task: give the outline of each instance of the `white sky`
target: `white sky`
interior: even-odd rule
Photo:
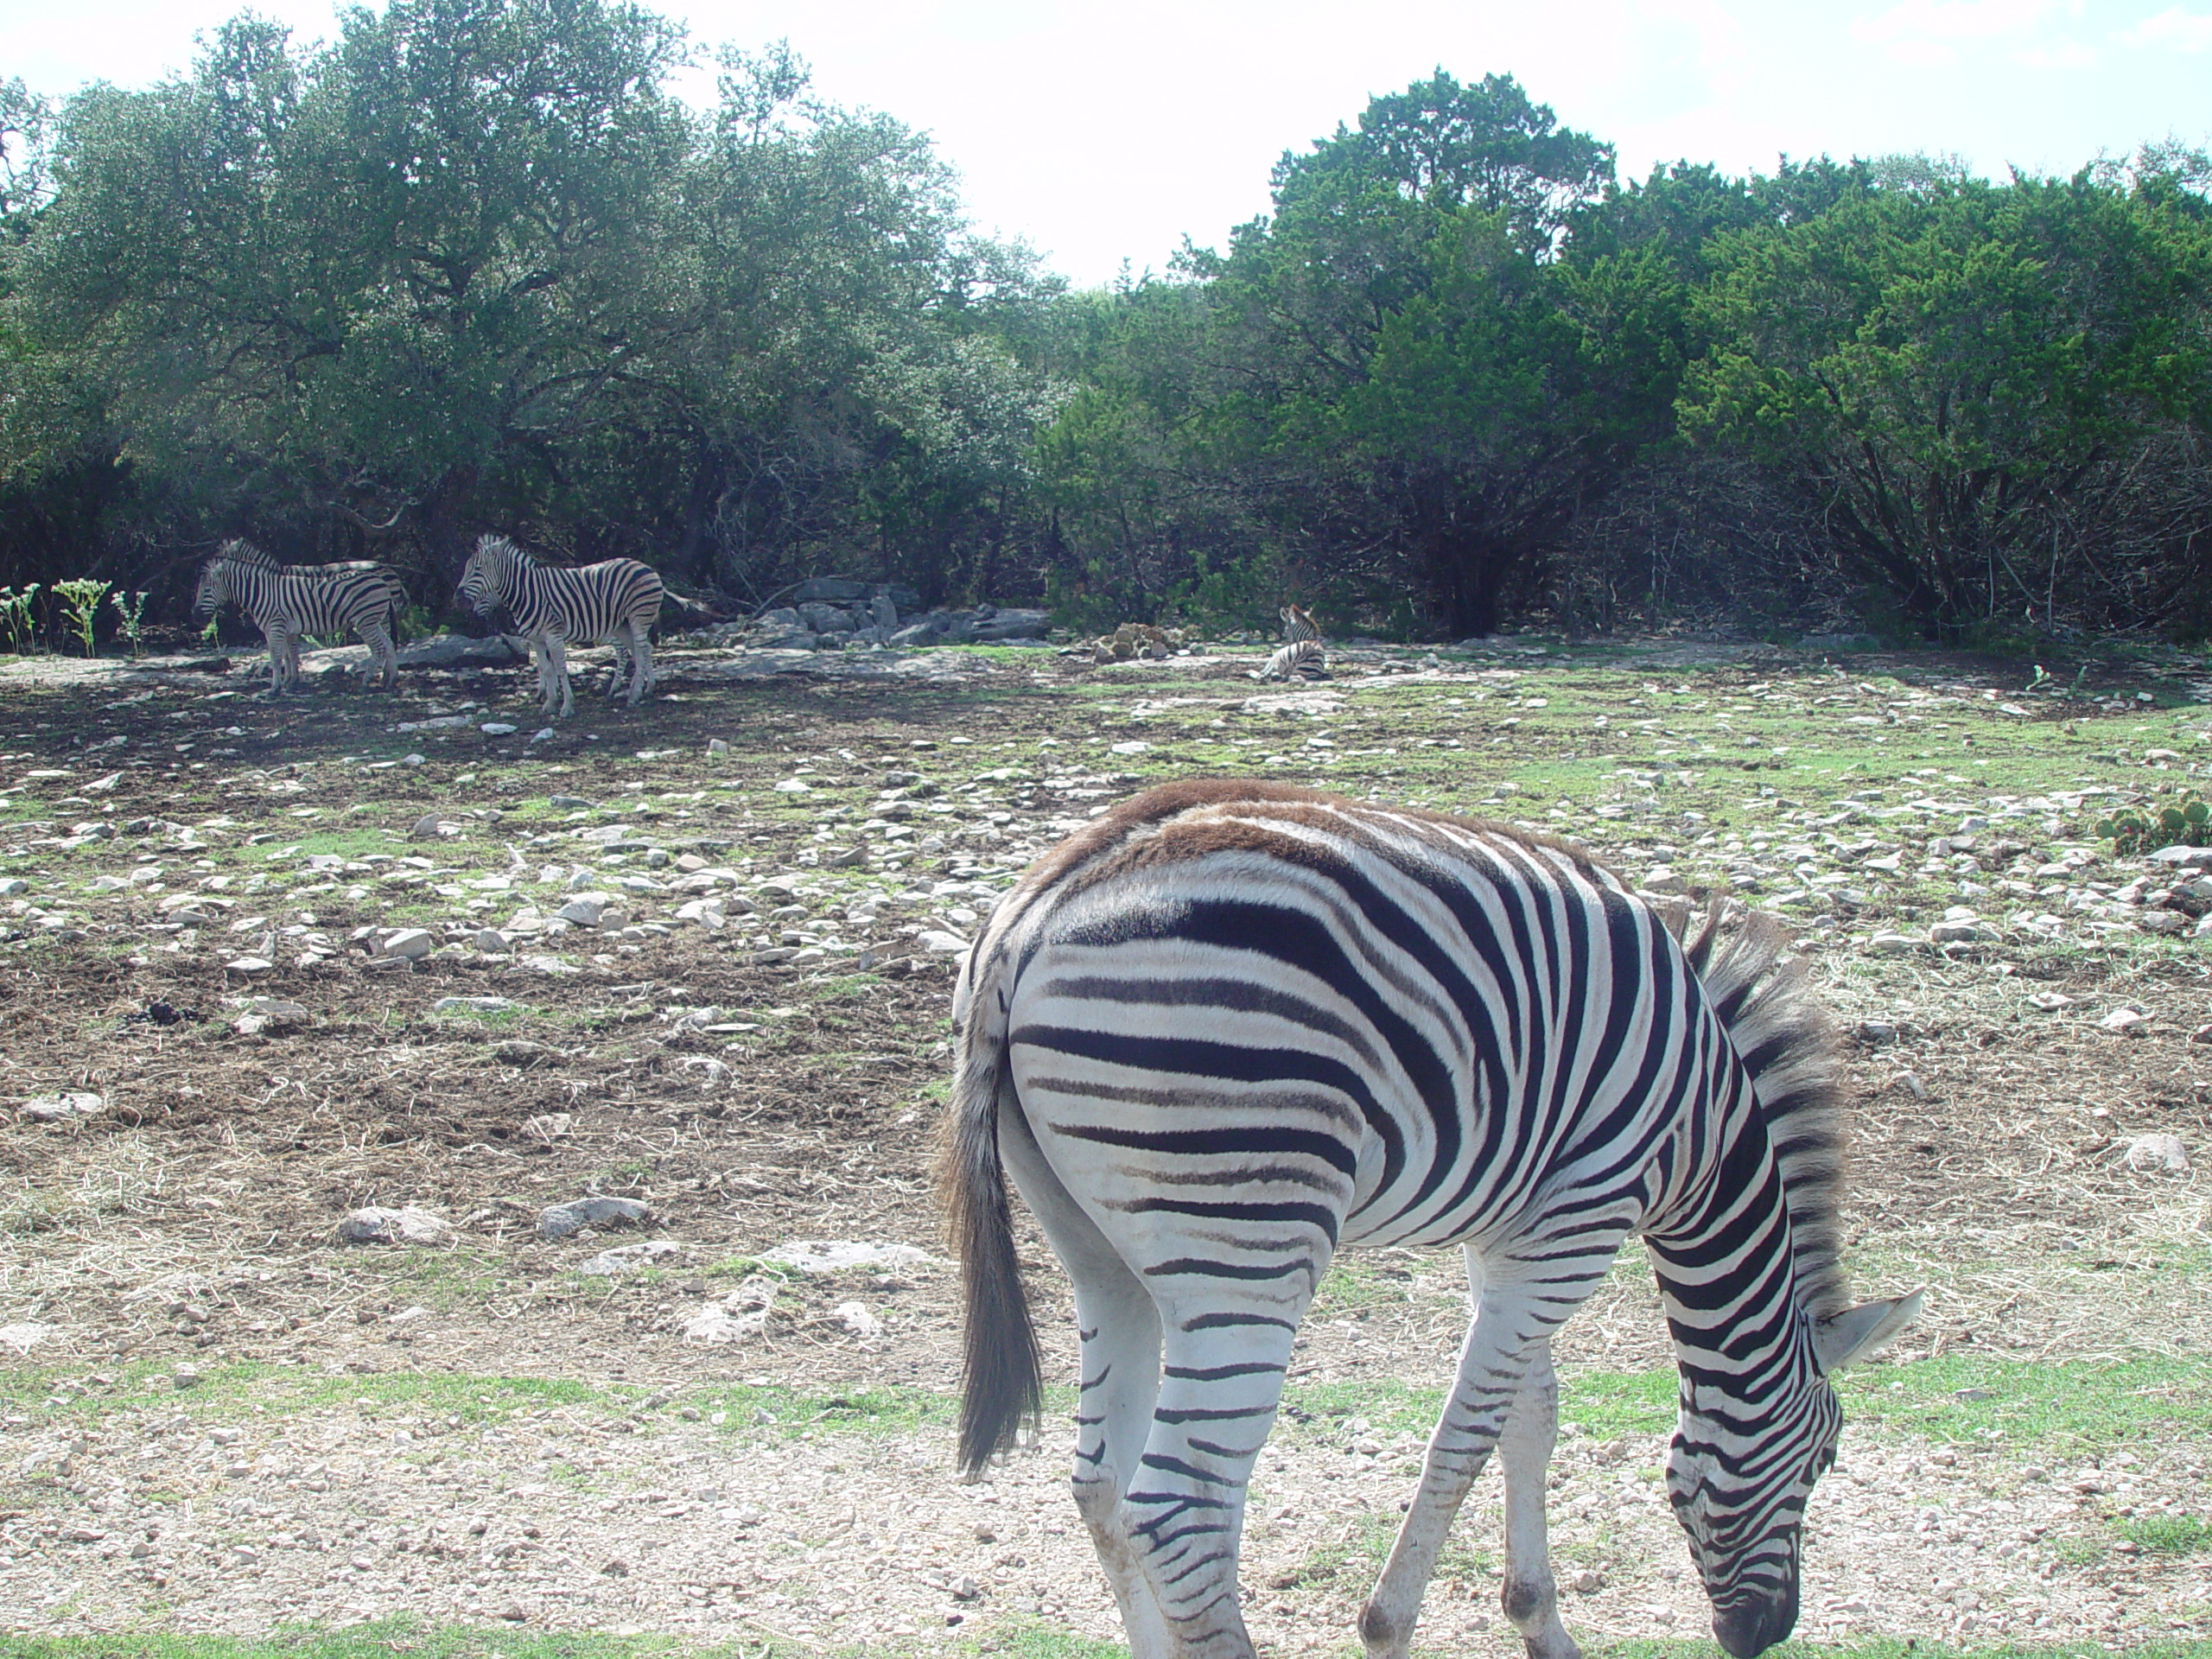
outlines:
[[[833,102],[877,108],[928,131],[960,174],[977,226],[1026,238],[1078,283],[1109,281],[1122,264],[1159,269],[1184,237],[1219,246],[1230,226],[1266,209],[1268,170],[1279,155],[1353,121],[1369,99],[1443,67],[1464,80],[1508,72],[1563,121],[1617,145],[1624,177],[1681,156],[1739,172],[1771,169],[1777,155],[1851,156],[1922,149],[1960,154],[1979,172],[2069,172],[2102,152],[2126,154],[2147,139],[2212,143],[2212,0],[1395,0],[1370,9],[1316,0],[663,0],[658,10],[687,20],[696,41],[754,48],[783,36],[813,66],[816,92]],[[239,8],[228,0],[0,0],[0,73],[61,95],[93,79],[142,86],[190,62],[194,36]],[[257,9],[313,39],[334,30],[330,0],[260,0]]]

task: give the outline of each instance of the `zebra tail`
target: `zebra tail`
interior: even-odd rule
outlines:
[[[971,958],[955,1007],[962,1025],[959,1064],[937,1174],[950,1247],[963,1270],[963,1394],[957,1459],[962,1472],[973,1478],[995,1455],[1010,1448],[1021,1425],[1037,1421],[1042,1395],[1040,1356],[1018,1261],[998,1128],[1002,1099],[1012,1106],[1004,989],[992,969],[981,966],[993,941],[988,935]]]

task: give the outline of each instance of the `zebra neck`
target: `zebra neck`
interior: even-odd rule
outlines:
[[[1756,1101],[1747,1085],[1710,1127],[1715,1136],[1701,1175],[1678,1202],[1654,1217],[1643,1230],[1687,1395],[1694,1388],[1740,1401],[1772,1398],[1776,1390],[1817,1374],[1808,1312],[1797,1280],[1791,1217],[1780,1171]]]

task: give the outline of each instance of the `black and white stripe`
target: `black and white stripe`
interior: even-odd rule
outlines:
[[[967,1277],[967,1382],[961,1458],[973,1470],[1005,1445],[1037,1397],[1037,1351],[1014,1263],[1004,1179],[1008,1171],[1073,1278],[1083,1357],[1075,1485],[1138,1655],[1249,1654],[1235,1580],[1245,1481],[1273,1421],[1296,1328],[1337,1248],[1351,1244],[1463,1244],[1478,1310],[1416,1497],[1360,1624],[1370,1656],[1402,1656],[1452,1516],[1494,1448],[1507,1478],[1506,1610],[1537,1659],[1570,1656],[1546,1553],[1542,1491],[1556,1409],[1548,1338],[1599,1283],[1625,1239],[1643,1236],[1662,1286],[1682,1380],[1669,1486],[1731,1654],[1751,1655],[1787,1634],[1796,1615],[1798,1528],[1813,1483],[1834,1458],[1840,1415],[1827,1373],[1884,1343],[1916,1313],[1917,1298],[1850,1309],[1837,1256],[1840,1136],[1825,1031],[1772,934],[1741,914],[1688,940],[1573,847],[1491,824],[1364,805],[1273,785],[1173,785],[1129,802],[1032,867],[970,953],[957,1004],[962,1052],[943,1182]]]
[[[299,642],[302,636],[358,636],[371,652],[372,670],[389,690],[397,683],[394,629],[406,595],[396,573],[381,563],[362,561],[320,565],[281,565],[251,542],[232,539],[205,565],[195,596],[195,611],[207,615],[236,602],[262,632],[270,653],[271,695],[279,694],[299,679]]]
[[[566,647],[571,644],[613,643],[616,661],[607,695],[613,697],[626,677],[630,683],[628,703],[637,704],[652,679],[650,632],[659,613],[664,592],[661,579],[648,565],[626,557],[580,567],[554,567],[543,564],[504,537],[482,537],[466,567],[458,592],[480,614],[504,604],[519,632],[530,637],[547,714],[573,712],[574,700],[566,666]]]
[[[1294,678],[1310,682],[1330,677],[1325,651],[1318,625],[1310,612],[1287,603],[1279,608],[1286,645],[1273,654],[1256,677],[1262,680],[1289,680]]]

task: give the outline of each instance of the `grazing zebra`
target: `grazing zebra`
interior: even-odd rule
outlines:
[[[356,634],[371,651],[372,671],[387,690],[397,686],[397,664],[393,630],[406,594],[395,572],[378,563],[351,562],[322,565],[281,565],[253,543],[235,539],[225,542],[204,568],[194,601],[195,612],[208,615],[235,601],[263,632],[270,655],[270,695],[276,696],[299,679],[299,639],[303,635]]]
[[[607,694],[611,700],[628,677],[630,705],[639,702],[652,678],[649,636],[661,607],[664,588],[656,572],[639,561],[620,558],[578,568],[546,567],[505,537],[481,537],[465,569],[458,592],[479,614],[504,603],[518,632],[529,636],[546,712],[566,716],[573,711],[574,699],[566,666],[566,645],[611,641],[617,657]]]
[[[1838,1255],[1841,1128],[1827,1030],[1767,924],[1717,912],[1689,941],[1573,846],[1491,823],[1363,804],[1279,785],[1210,780],[1167,785],[1127,802],[1032,866],[976,943],[955,995],[960,1057],[940,1181],[964,1272],[965,1382],[958,1457],[971,1473],[1007,1445],[1039,1397],[1039,1354],[1016,1263],[1004,1177],[1009,1173],[1073,1280],[1082,1362],[1073,1486],[1139,1659],[1250,1655],[1236,1577],[1246,1481],[1275,1414],[1297,1325],[1340,1244],[1462,1244],[1477,1311],[1418,1491],[1359,1625],[1374,1659],[1402,1659],[1449,1522],[1494,1447],[1505,1474],[1505,1608],[1534,1659],[1573,1659],[1547,1554],[1543,1493],[1557,1411],[1550,1335],[1599,1284],[1624,1240],[1641,1234],[1654,1261],[1681,1369],[1680,1410],[1667,1483],[1728,1653],[1748,1656],[1789,1634],[1797,1613],[1800,1524],[1811,1487],[1835,1457],[1841,1416],[1827,1374],[1883,1345],[1918,1313],[1919,1295],[1851,1307]]]
[[[1311,682],[1329,677],[1325,651],[1312,613],[1287,603],[1279,611],[1287,644],[1273,654],[1256,677],[1262,680],[1286,680],[1295,678]]]

